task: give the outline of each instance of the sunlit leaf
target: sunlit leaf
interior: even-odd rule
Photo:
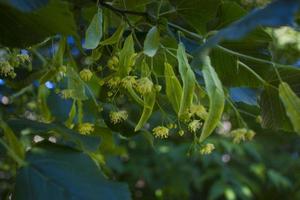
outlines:
[[[84,48],[89,49],[95,49],[99,44],[102,37],[102,25],[103,21],[102,16],[102,10],[100,9],[98,9],[98,11],[94,16],[89,26],[86,31],[85,38]]]
[[[189,110],[193,100],[194,91],[195,87],[195,77],[194,73],[189,64],[186,54],[184,46],[181,42],[178,47],[177,54],[178,63],[179,71],[183,84],[183,90],[180,102],[180,106],[178,114],[179,117],[183,117],[188,111]]]
[[[153,57],[156,53],[159,47],[160,43],[160,34],[158,28],[155,26],[153,26],[149,31],[146,36],[144,43],[144,53],[150,57]]]
[[[287,83],[283,82],[279,85],[279,95],[283,103],[286,110],[287,115],[292,123],[293,127],[294,127],[294,131],[300,134],[300,98],[295,94]]]
[[[213,67],[211,65],[210,60],[211,59],[207,56],[203,58],[203,66],[202,71],[205,82],[206,89],[209,99],[209,112],[207,117],[204,123],[202,131],[200,138],[200,142],[204,141],[214,130],[218,124],[221,119],[224,108],[225,102],[225,97],[222,85]]]

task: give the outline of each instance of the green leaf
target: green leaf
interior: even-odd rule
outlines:
[[[141,129],[151,116],[156,99],[156,93],[155,89],[151,89],[154,90],[150,93],[144,96],[144,106],[142,114],[139,121],[136,126],[135,129],[135,131],[137,131]]]
[[[77,30],[75,21],[72,13],[69,8],[69,4],[67,2],[58,0],[50,0],[46,6],[42,7],[34,12],[27,12],[25,13],[6,5],[0,4],[0,44],[11,47],[27,47],[36,43],[41,42],[48,37],[58,34],[67,35],[72,35],[77,36],[76,30]]]
[[[217,74],[212,66],[211,67],[210,58],[206,55],[203,59],[203,66],[202,71],[205,83],[206,89],[209,99],[209,112],[207,117],[204,123],[202,131],[200,138],[200,142],[204,141],[214,130],[217,126],[219,122],[221,119],[224,108],[225,101],[225,97],[221,82],[219,79]]]
[[[219,6],[221,1],[219,0],[209,0],[211,1],[203,0],[188,0],[190,1],[182,0],[169,0],[169,1],[174,7],[173,9],[188,23],[198,32],[200,33],[204,33],[206,32],[206,28],[207,22],[208,22],[215,17]]]
[[[292,123],[293,127],[294,127],[294,131],[300,134],[300,98],[295,94],[287,83],[283,82],[279,85],[279,94],[280,98],[284,105],[287,115]]]
[[[95,49],[99,44],[102,37],[102,25],[103,21],[102,16],[102,10],[100,9],[99,8],[97,12],[94,16],[89,26],[86,31],[85,37],[85,41],[84,48],[89,49]]]
[[[104,46],[107,45],[112,45],[118,42],[119,42],[119,41],[123,34],[125,26],[124,24],[123,24],[119,26],[112,36],[105,40],[101,42],[100,41],[100,45]]]
[[[82,135],[75,131],[71,129],[69,129],[62,125],[57,123],[43,123],[35,121],[24,119],[14,119],[7,122],[12,128],[16,133],[20,133],[24,130],[33,135],[38,134],[42,136],[48,136],[55,135],[56,137],[64,139],[64,141],[72,142],[76,147],[81,150],[92,151],[96,151],[100,145],[100,141],[98,137],[92,136],[88,136]]]
[[[126,39],[123,46],[122,50],[120,51],[119,62],[119,70],[118,72],[120,77],[124,77],[127,76],[132,69],[131,68],[134,63],[132,61],[135,53],[134,48],[134,43],[132,35],[129,35]]]
[[[165,63],[165,71],[164,71],[166,87],[166,94],[175,112],[178,113],[180,108],[180,103],[182,95],[182,87],[180,83],[173,70],[173,68],[169,63]]]
[[[146,36],[144,43],[144,52],[147,56],[152,57],[155,55],[159,47],[160,43],[160,34],[158,28],[155,26],[153,26],[149,31]]]
[[[178,115],[179,117],[183,117],[189,110],[191,105],[192,105],[194,92],[195,86],[195,77],[194,73],[189,65],[184,46],[181,42],[178,46],[177,55],[177,56],[179,71],[183,84],[183,90],[180,102],[180,105]]]
[[[109,181],[103,175],[92,159],[85,154],[72,149],[53,144],[43,144],[38,147],[34,147],[28,152],[26,160],[28,165],[20,169],[17,173],[15,191],[14,195],[16,200],[27,200],[31,199],[38,200],[63,200],[80,199],[97,200],[101,199],[118,200],[122,199],[127,200],[131,199],[129,190],[126,184]]]

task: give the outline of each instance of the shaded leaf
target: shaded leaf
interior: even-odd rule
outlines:
[[[88,136],[82,135],[75,131],[71,129],[69,129],[60,124],[56,123],[45,123],[24,119],[14,119],[7,122],[12,128],[16,133],[21,133],[22,130],[29,130],[30,135],[31,134],[39,134],[42,136],[46,135],[48,137],[50,132],[55,133],[56,137],[61,137],[67,141],[73,142],[78,147],[85,150],[90,151],[96,151],[100,145],[100,141],[98,137],[92,136]]]
[[[279,27],[280,26],[295,26],[294,20],[294,16],[297,11],[299,7],[299,0],[276,0],[269,4],[265,7],[260,9],[256,9],[254,10],[244,17],[228,27],[221,30],[215,35],[208,39],[205,44],[201,47],[200,52],[204,49],[210,48],[216,45],[223,40],[236,40],[240,39],[245,36],[245,35],[259,26]]]
[[[77,35],[76,30],[76,25],[72,13],[69,9],[69,5],[67,2],[56,0],[51,0],[48,4],[35,12],[24,13],[9,6],[4,5],[0,3],[0,21],[1,25],[0,30],[0,44],[11,47],[27,47],[42,41],[48,37],[59,33],[65,35]]]
[[[41,200],[50,200],[54,199],[59,200],[84,199],[95,200],[104,199],[117,200],[122,199],[126,200],[131,199],[128,187],[124,184],[113,182],[106,179],[94,162],[85,154],[72,149],[52,144],[45,144],[40,147],[33,147],[27,155],[26,160],[29,164],[18,171],[16,180],[15,193],[15,199],[20,200],[26,200],[30,199]]]
[[[205,0],[188,0],[190,1],[182,0],[169,0],[170,3],[174,6],[174,10],[188,23],[196,30],[200,33],[205,33],[206,31],[206,23],[210,20],[216,15],[217,9],[221,1],[219,0],[210,0],[209,2]]]

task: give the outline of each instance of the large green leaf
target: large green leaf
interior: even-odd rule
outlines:
[[[70,35],[76,35],[76,25],[74,20],[73,15],[69,8],[69,4],[67,2],[56,0],[51,0],[47,5],[36,11],[32,12],[28,12],[24,13],[14,8],[4,4],[0,4],[0,43],[3,45],[13,47],[26,47],[42,41],[46,38],[53,35],[57,34]]]
[[[17,174],[15,190],[14,196],[16,200],[27,200],[31,199],[38,200],[84,200],[97,200],[101,199],[108,200],[126,200],[131,199],[128,188],[125,184],[113,182],[106,179],[94,162],[85,154],[72,149],[53,144],[45,144],[40,147],[33,147],[27,155],[26,162],[29,164],[20,169]]]
[[[84,48],[89,49],[95,49],[99,44],[102,37],[102,22],[103,24],[102,10],[100,9],[99,8],[97,12],[94,16],[89,26],[86,31],[85,38]]]
[[[203,58],[203,66],[202,71],[205,83],[206,89],[209,99],[209,112],[207,117],[205,120],[204,124],[200,138],[200,142],[204,141],[213,131],[216,127],[221,119],[224,108],[225,102],[225,97],[223,89],[222,84],[219,79],[217,74],[212,66],[211,67],[210,58],[207,56]]]
[[[159,47],[160,43],[160,36],[158,28],[155,26],[153,26],[148,32],[145,39],[144,44],[144,52],[147,56],[152,57],[155,55]]]
[[[219,6],[221,1],[219,0],[209,0],[211,1],[203,0],[169,0],[172,5],[174,6],[174,10],[188,23],[196,30],[200,33],[204,33],[206,32],[206,28],[207,22],[211,20],[216,14],[218,7]]]
[[[295,94],[287,83],[283,82],[279,85],[279,95],[285,107],[287,115],[292,123],[295,131],[296,132],[299,134],[300,134],[300,98]]]
[[[55,135],[56,137],[64,139],[65,142],[71,142],[76,145],[79,149],[83,150],[92,151],[96,151],[100,145],[100,141],[99,137],[93,136],[88,136],[82,135],[75,131],[71,129],[69,129],[60,124],[56,123],[45,123],[24,119],[12,119],[7,122],[15,132],[21,134],[22,130],[33,135],[37,134],[43,136],[41,137],[46,136]]]

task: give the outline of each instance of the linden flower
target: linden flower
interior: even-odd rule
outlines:
[[[21,63],[30,62],[30,58],[29,55],[25,54],[19,54],[16,56],[17,58]]]
[[[126,120],[128,118],[128,114],[127,111],[123,110],[115,112],[110,112],[109,117],[110,115],[110,119],[113,124],[117,124],[121,122]]]
[[[200,150],[200,154],[205,155],[210,154],[215,148],[215,146],[213,144],[209,143],[207,144],[205,144]]]
[[[253,138],[256,134],[253,130],[248,130],[246,134],[245,135],[246,139],[248,140],[252,140]]]
[[[231,134],[233,137],[233,142],[237,144],[241,142],[241,141],[245,141],[246,139],[246,134],[248,131],[247,129],[243,128],[238,128],[240,129],[236,129],[232,131],[231,130]]]
[[[195,115],[199,117],[204,120],[206,119],[208,114],[204,106],[200,105],[192,105],[190,109],[190,112],[192,116]]]
[[[202,124],[201,124],[200,120],[194,120],[188,124],[188,128],[191,132],[195,133],[198,129],[200,129]]]
[[[109,79],[107,83],[107,85],[111,88],[115,88],[119,86],[120,82],[121,82],[120,77],[114,77],[110,79]]]
[[[92,70],[86,69],[82,69],[84,70],[81,70],[79,74],[80,74],[81,79],[87,82],[88,81],[92,78],[93,74],[91,71]]]
[[[131,87],[136,84],[136,76],[125,76],[127,77],[123,78],[121,82],[123,87],[127,89]]]
[[[158,138],[168,138],[169,134],[169,129],[166,127],[162,126],[158,126],[156,127],[151,131],[153,131],[153,135]]]
[[[87,135],[94,131],[94,124],[88,123],[81,123],[83,124],[79,124],[78,129],[79,133],[84,134],[82,135]]]
[[[60,92],[62,93],[60,93],[62,98],[65,99],[72,98],[74,93],[72,89],[65,89]]]
[[[0,64],[0,73],[6,77],[9,76],[12,78],[14,78],[16,75],[14,71],[14,69],[8,61],[1,61]]]
[[[145,77],[142,78],[138,80],[137,81],[136,85],[136,89],[139,93],[143,95],[147,94],[151,92],[153,87],[153,83],[149,78]]]

